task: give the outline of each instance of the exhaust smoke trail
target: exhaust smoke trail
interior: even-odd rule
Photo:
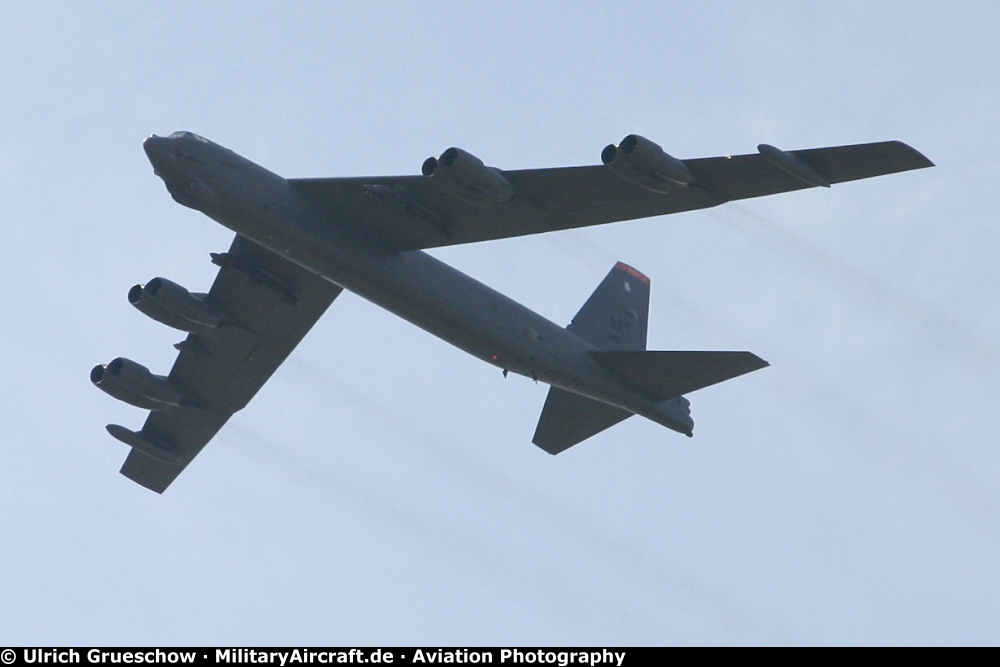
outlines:
[[[723,209],[712,209],[707,212],[709,216],[753,241],[766,246],[799,263],[808,271],[838,288],[847,288],[865,306],[882,316],[889,315],[896,326],[911,334],[915,327],[928,342],[932,342],[939,350],[960,361],[983,379],[988,379],[992,385],[1000,369],[1000,347],[993,341],[971,330],[945,311],[904,292],[821,248],[776,222],[738,203],[730,203]],[[742,224],[725,211],[734,212],[750,225]]]
[[[582,598],[554,568],[528,562],[496,541],[484,542],[471,531],[437,521],[430,521],[400,500],[388,498],[351,482],[348,476],[339,474],[296,450],[235,424],[230,424],[218,440],[241,455],[264,466],[269,470],[276,470],[296,481],[307,484],[338,507],[343,507],[345,502],[391,528],[417,538],[427,546],[439,549],[508,588],[513,583],[518,589],[541,595],[572,625],[582,625],[594,631],[607,628],[607,619],[590,617],[585,611],[600,606]],[[621,609],[613,616],[620,625],[620,632],[626,633],[636,627],[644,627],[646,634],[655,630],[643,617],[634,615],[627,609]]]
[[[774,221],[739,203],[729,203],[725,207],[704,211],[708,216],[757,244],[767,248],[794,262],[816,278],[855,297],[857,303],[911,337],[916,332],[928,344],[964,368],[966,377],[974,377],[991,391],[996,387],[1000,369],[1000,348],[992,341],[973,331],[943,310],[916,298],[851,264]],[[963,511],[976,515],[994,531],[999,530],[1000,500],[980,483],[945,460],[924,433],[907,440],[914,444],[922,441],[926,444],[920,449],[890,444],[905,436],[888,430],[885,421],[872,406],[864,404],[854,392],[844,391],[837,383],[819,381],[815,376],[810,380],[792,381],[793,393],[822,396],[821,403],[838,406],[838,412],[846,416],[855,427],[851,435],[852,442],[860,433],[877,434],[868,444],[881,443],[881,456],[913,480],[936,489],[953,499]],[[572,230],[555,235],[546,235],[553,246],[582,265],[588,266],[596,259],[607,263],[615,260],[603,248],[589,240],[584,233]],[[734,329],[735,325],[673,293],[670,300],[718,328]]]
[[[971,330],[945,311],[911,296],[801,237],[780,224],[741,205],[731,203],[724,209],[707,211],[711,218],[749,239],[802,265],[807,272],[836,288],[844,288],[862,306],[876,313],[881,321],[887,321],[907,338],[919,337],[943,358],[964,369],[960,377],[974,379],[989,392],[995,391],[1000,370],[1000,348],[992,341]],[[934,433],[919,429],[917,435],[898,433],[898,424],[889,423],[873,409],[859,401],[856,394],[838,390],[813,378],[814,393],[838,397],[843,410],[851,415],[856,426],[868,424],[864,431],[878,436],[868,439],[868,444],[883,443],[881,454],[916,481],[938,490],[958,503],[964,513],[969,512],[977,516],[994,532],[1000,532],[1000,499],[973,476],[955,467],[953,462],[944,457],[939,444],[930,440]],[[796,393],[808,390],[804,382],[798,382]],[[911,446],[889,445],[906,440]],[[727,209],[738,215],[740,220],[726,213]],[[968,389],[977,392],[984,389]]]
[[[541,236],[548,244],[554,247],[562,254],[575,262],[582,268],[590,272],[594,271],[595,267],[613,266],[618,260],[611,252],[592,241],[583,233],[576,230],[567,230],[556,233],[545,234]]]
[[[369,420],[387,426],[412,442],[439,464],[462,473],[475,488],[489,492],[502,502],[520,506],[522,513],[535,517],[613,563],[626,566],[628,571],[669,592],[686,606],[709,618],[720,619],[728,631],[743,637],[765,637],[765,641],[794,642],[790,631],[758,617],[720,593],[711,591],[643,547],[609,531],[590,516],[563,504],[534,486],[499,472],[469,454],[468,449],[454,443],[381,400],[363,393],[319,368],[300,359],[292,358],[287,361],[293,385],[312,401],[322,401],[325,407],[331,394],[366,415]],[[531,572],[539,568],[519,562],[517,568],[521,579],[533,587],[542,578],[559,579],[558,565],[552,566],[553,572]],[[615,615],[627,630],[650,625],[644,615],[637,616],[630,609],[621,608]],[[439,543],[447,537],[447,543],[468,543],[468,533],[460,528],[454,528],[435,538]],[[502,550],[491,544],[479,543],[473,553],[466,544],[467,555],[480,559],[480,551],[495,555]],[[579,610],[580,600],[566,600],[569,585],[563,581],[551,592]],[[441,533],[443,529],[434,527],[428,534]]]

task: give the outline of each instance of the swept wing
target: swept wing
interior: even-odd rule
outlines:
[[[162,493],[237,410],[249,402],[343,289],[238,235],[227,253],[212,256],[221,269],[206,299],[226,316],[222,326],[206,331],[191,334],[178,346],[181,350],[169,375],[170,384],[184,397],[181,405],[152,411],[138,434],[113,424],[107,428],[115,437],[133,445],[120,473],[149,489]]]
[[[352,226],[362,235],[397,250],[414,250],[542,233],[712,207],[731,201],[850,181],[932,166],[927,157],[899,141],[782,152],[764,145],[759,153],[678,161],[693,175],[690,185],[677,185],[666,192],[652,192],[624,179],[604,165],[500,172],[513,189],[511,199],[482,206],[442,189],[427,176],[348,178],[290,179],[293,187],[333,220]],[[777,152],[787,163],[776,160],[767,149]]]

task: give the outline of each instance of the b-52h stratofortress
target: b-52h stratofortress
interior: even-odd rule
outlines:
[[[599,166],[502,171],[455,147],[423,163],[421,176],[354,178],[285,179],[190,131],[164,137],[150,136],[142,145],[155,171],[177,203],[200,211],[237,234],[229,250],[210,257],[221,268],[209,292],[196,294],[162,277],[131,288],[127,298],[139,311],[162,323],[188,333],[169,376],[158,375],[123,357],[93,368],[90,380],[109,395],[151,412],[140,431],[108,424],[110,434],[131,447],[120,473],[161,494],[237,411],[243,409],[344,288],[351,291],[490,364],[551,385],[532,442],[554,455],[636,414],[690,437],[694,430],[686,394],[769,365],[750,352],[646,351],[650,280],[634,268],[618,262],[565,329],[422,251],[431,248],[556,231],[712,207],[731,201],[833,184],[933,166],[921,153],[897,141],[786,152],[762,143],[755,154],[684,160],[673,158],[652,141],[633,134],[603,150]]]

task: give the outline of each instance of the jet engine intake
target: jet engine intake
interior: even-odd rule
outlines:
[[[172,386],[166,377],[152,374],[146,367],[127,359],[119,357],[107,364],[95,366],[92,370],[90,376],[92,383],[100,389],[113,397],[142,409],[155,410],[182,405],[182,395]]]
[[[205,295],[190,293],[187,289],[164,278],[157,277],[142,285],[135,285],[129,291],[128,296],[129,302],[141,312],[155,320],[173,328],[192,333],[205,331],[216,328],[221,324],[222,318],[220,312],[204,300]]]
[[[508,201],[514,196],[514,189],[501,170],[487,166],[477,157],[461,149],[453,147],[448,149],[437,158],[428,158],[422,165],[422,174],[443,191],[478,207],[485,208]]]
[[[691,185],[695,180],[694,176],[682,161],[664,152],[659,145],[638,135],[630,134],[617,145],[609,145],[602,151],[601,160],[613,173],[627,181],[653,192],[668,194],[674,187]]]

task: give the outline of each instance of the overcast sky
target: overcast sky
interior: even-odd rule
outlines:
[[[997,644],[1000,640],[1000,332],[997,189],[1000,178],[1000,5],[994,2],[838,2],[596,2],[4,3],[0,19],[0,340],[3,344],[0,504],[0,645],[317,644]],[[938,164],[930,169],[662,218],[435,251],[434,255],[564,325],[618,259],[652,277],[650,349],[751,349],[772,367],[692,395],[694,440],[636,417],[554,458],[530,443],[547,388],[488,366],[351,294],[342,296],[248,407],[236,416],[162,497],[117,474],[128,448],[106,434],[104,423],[140,427],[145,414],[91,387],[88,370],[121,354],[166,374],[182,335],[139,314],[125,300],[129,286],[161,275],[200,292],[214,279],[209,253],[227,249],[232,233],[171,200],[140,149],[145,135],[193,130],[287,177],[417,174],[423,159],[456,144],[501,169],[597,164],[602,147],[636,131],[681,159],[750,152],[762,141],[788,149],[901,139]]]

